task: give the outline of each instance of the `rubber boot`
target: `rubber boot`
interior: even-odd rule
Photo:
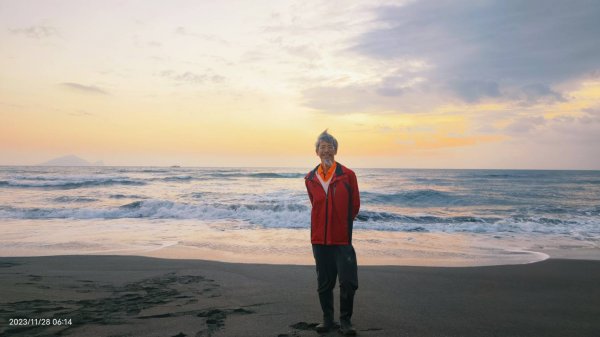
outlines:
[[[340,332],[345,335],[350,336],[356,335],[356,331],[353,327],[351,323],[351,319],[353,312],[353,307],[354,293],[353,289],[348,289],[344,287],[340,287]]]
[[[333,291],[326,291],[319,294],[319,298],[321,306],[323,313],[323,323],[316,326],[316,332],[327,332],[333,328],[334,328],[334,322],[333,320],[334,314]]]
[[[349,320],[341,320],[340,325],[340,330],[339,328],[340,333],[346,336],[354,336],[356,335],[356,331]]]

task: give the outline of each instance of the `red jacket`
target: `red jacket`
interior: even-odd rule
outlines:
[[[360,199],[356,175],[353,171],[336,162],[337,166],[329,185],[327,195],[317,176],[318,166],[307,174],[305,178],[305,183],[312,206],[311,215],[311,244],[337,245],[351,245],[352,237],[353,220],[359,212],[360,204]]]

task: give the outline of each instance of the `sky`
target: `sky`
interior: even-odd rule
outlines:
[[[314,149],[316,137],[327,127],[340,143],[336,160],[350,167],[533,169],[600,169],[600,1],[511,0],[303,1],[109,1],[0,0],[0,165],[34,165],[65,155],[76,155],[91,162],[101,161],[106,165],[312,167],[319,161]]]

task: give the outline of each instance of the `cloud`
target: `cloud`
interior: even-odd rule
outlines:
[[[513,100],[525,104],[534,104],[542,99],[565,100],[563,96],[552,88],[564,82],[590,74],[600,69],[600,44],[597,39],[600,34],[600,2],[588,0],[574,1],[549,0],[509,1],[500,0],[488,1],[470,0],[444,1],[420,0],[401,6],[383,6],[375,10],[378,27],[364,33],[355,42],[351,49],[378,61],[389,61],[412,58],[424,60],[433,66],[421,75],[440,85],[439,90],[446,90],[465,101],[473,102],[488,98]]]
[[[210,82],[215,83],[221,83],[225,81],[225,77],[217,74],[213,73],[211,69],[206,69],[205,73],[199,74],[192,72],[188,71],[182,72],[176,72],[171,70],[167,70],[163,71],[158,74],[159,76],[173,80],[177,82],[196,84],[204,84]]]
[[[302,92],[303,100],[303,104],[308,107],[334,114],[338,113],[350,113],[367,109],[373,105],[373,94],[368,87],[355,86],[333,87],[322,86],[324,87],[316,87],[308,89]]]
[[[586,154],[589,149],[596,148],[593,152],[597,152],[597,148],[600,144],[600,107],[581,109],[581,115],[567,115],[550,118],[546,118],[542,116],[531,116],[519,117],[506,127],[501,130],[498,130],[509,136],[515,141],[526,142],[531,144],[559,146],[568,149],[578,149],[573,151],[581,151]]]
[[[25,28],[12,29],[8,29],[11,34],[17,35],[21,35],[25,36],[29,38],[39,39],[46,38],[54,36],[58,36],[58,31],[54,27],[39,25],[41,26],[33,26]]]
[[[543,117],[539,116],[537,117],[524,117],[516,120],[509,125],[504,129],[507,133],[512,134],[523,134],[528,133],[534,129],[538,128],[538,127],[543,125],[547,122]]]
[[[529,105],[541,103],[545,103],[564,102],[568,99],[562,94],[541,83],[536,84],[531,84],[523,86],[512,91],[508,91],[506,95],[517,101],[518,101],[525,105]]]
[[[80,109],[75,112],[73,112],[69,113],[70,116],[81,117],[85,117],[94,116],[94,114],[81,109]]]
[[[583,110],[584,114],[580,119],[581,122],[587,124],[596,124],[594,123],[600,124],[600,107],[596,107],[594,108],[588,108]]]
[[[402,76],[388,76],[381,79],[381,82],[377,85],[375,90],[379,95],[388,97],[393,96],[401,96],[407,90],[407,86],[406,79]]]
[[[428,105],[435,102],[440,103],[434,95],[431,96],[429,101],[422,101],[423,92],[419,90],[413,90],[408,87],[404,88],[389,86],[385,86],[382,82],[375,84],[357,84],[341,86],[322,86],[310,88],[302,91],[302,104],[313,109],[332,114],[369,113],[412,112],[427,109]]]
[[[362,83],[354,83],[348,79],[321,80],[322,85],[311,87],[302,91],[302,104],[308,107],[326,113],[337,114],[360,113],[383,113],[416,112],[430,111],[430,107],[446,103],[446,99],[433,90],[419,77],[406,76],[402,74],[393,74]]]
[[[184,27],[180,26],[175,29],[175,34],[186,37],[190,37],[203,39],[207,41],[217,42],[218,43],[228,45],[227,41],[224,40],[216,35],[212,34],[201,34],[188,31],[188,29]]]
[[[10,103],[0,102],[0,105],[11,108],[15,108],[20,109],[25,107],[25,105],[19,104]]]
[[[600,145],[600,119],[597,115],[590,120],[590,115],[579,117],[561,117],[552,119],[546,121],[546,125],[535,130],[534,137],[523,137],[530,139],[532,138],[541,143],[567,145],[572,149],[579,151],[581,146],[592,149],[591,155],[595,158],[598,158],[597,154],[597,150]]]
[[[274,41],[278,46],[282,50],[286,52],[291,56],[303,58],[313,61],[315,60],[322,59],[318,48],[310,44],[287,44],[283,43],[281,39],[276,40],[278,41]]]
[[[446,89],[452,92],[466,102],[473,103],[481,101],[490,98],[503,98],[517,103],[521,105],[533,105],[543,103],[565,102],[568,99],[562,94],[541,83],[522,85],[524,86],[509,86],[501,87],[499,82],[478,80],[450,80],[447,84]]]
[[[567,98],[564,94],[560,93],[541,83],[529,84],[520,86],[516,85],[502,87],[498,82],[481,80],[449,80],[446,84],[445,89],[451,92],[456,96],[469,103],[474,103],[490,99],[502,99],[514,102],[522,106],[526,106],[544,103],[566,102]]]
[[[92,94],[109,95],[109,93],[105,90],[95,86],[89,86],[71,82],[63,82],[65,83],[60,83],[60,85],[79,92],[83,93]]]
[[[449,90],[453,91],[457,95],[467,102],[477,102],[484,98],[489,97],[496,98],[501,96],[498,83],[497,82],[476,80],[450,80],[447,84]]]

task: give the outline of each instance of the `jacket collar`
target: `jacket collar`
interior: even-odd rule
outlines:
[[[336,160],[336,169],[332,178],[332,182],[334,178],[340,176],[344,174],[342,167],[342,165],[338,162]],[[320,165],[319,163],[314,169],[310,171],[311,172],[307,175],[306,179],[311,180],[313,180],[317,173]]]

